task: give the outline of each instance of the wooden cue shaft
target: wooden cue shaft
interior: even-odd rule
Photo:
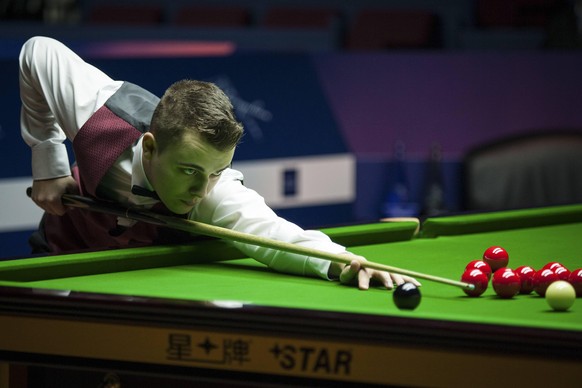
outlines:
[[[180,230],[190,233],[195,233],[217,238],[230,240],[242,243],[323,259],[338,263],[349,265],[353,259],[350,255],[333,253],[254,235],[196,221],[162,215],[149,210],[125,207],[115,203],[95,200],[87,197],[69,194],[63,194],[62,199],[63,205],[114,215],[148,223]],[[473,290],[475,286],[471,284],[391,266],[370,261],[364,261],[361,266],[372,269],[396,273],[463,288],[469,290]],[[30,197],[30,187],[27,193]]]
[[[166,222],[168,226],[185,231],[197,233],[213,237],[220,238],[282,251],[318,258],[349,265],[354,258],[349,255],[332,253],[316,249],[254,235],[240,232],[229,229],[203,223],[197,221],[181,219],[165,216],[156,217]],[[474,285],[467,283],[413,271],[387,265],[370,261],[364,261],[361,266],[368,268],[383,271],[391,272],[464,288],[470,290],[474,289]]]

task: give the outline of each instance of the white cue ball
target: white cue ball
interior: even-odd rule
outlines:
[[[560,280],[554,282],[550,284],[546,291],[545,298],[547,302],[551,308],[557,311],[565,311],[569,309],[573,304],[576,298],[576,294],[574,289],[572,285],[566,281]]]

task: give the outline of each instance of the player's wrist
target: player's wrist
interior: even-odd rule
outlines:
[[[331,261],[328,271],[328,278],[331,280],[339,280],[342,271],[345,267],[345,265],[340,263],[332,262]]]

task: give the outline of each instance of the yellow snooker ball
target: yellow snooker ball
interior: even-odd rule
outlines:
[[[554,282],[550,284],[546,291],[545,298],[550,307],[557,311],[565,311],[569,309],[573,304],[575,300],[576,296],[575,290],[571,284],[566,281],[560,280]]]

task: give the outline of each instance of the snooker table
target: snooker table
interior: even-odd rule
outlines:
[[[481,297],[469,297],[458,287],[421,279],[422,302],[415,311],[396,309],[390,291],[378,287],[365,291],[322,280],[279,274],[244,256],[221,240],[205,239],[193,245],[137,248],[0,261],[0,386],[35,386],[34,382],[47,387],[51,378],[60,386],[100,386],[91,378],[121,379],[121,387],[174,386],[338,386],[388,385],[393,386],[580,386],[579,373],[582,367],[582,301],[578,298],[571,309],[565,312],[552,311],[543,298],[533,293],[500,300],[490,286]],[[527,264],[537,269],[550,261],[559,261],[572,270],[582,266],[582,204],[543,208],[429,218],[423,221],[419,231],[415,222],[387,222],[322,229],[335,240],[375,262],[458,280],[468,261],[479,258],[490,245],[502,245],[510,254],[509,268]]]

